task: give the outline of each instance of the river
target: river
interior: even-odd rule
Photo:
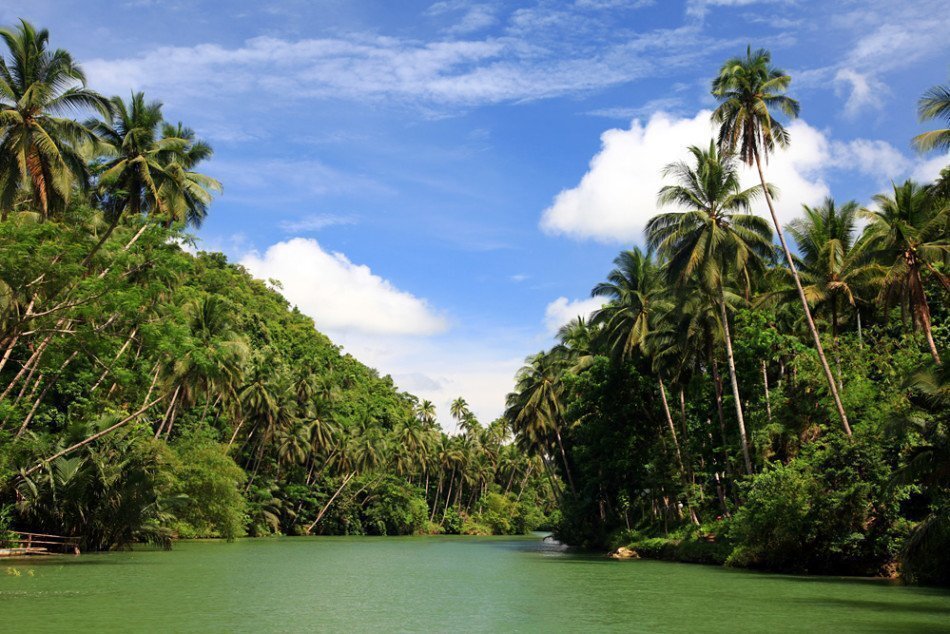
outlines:
[[[377,631],[577,631],[827,632],[872,631],[917,632],[950,631],[950,593],[943,590],[903,587],[879,580],[786,576],[653,561],[614,561],[598,556],[570,554],[537,536],[520,538],[432,537],[383,538],[337,537],[248,539],[229,544],[215,541],[180,542],[169,552],[150,550],[0,562],[0,632],[84,631],[219,632],[311,631],[352,632]]]

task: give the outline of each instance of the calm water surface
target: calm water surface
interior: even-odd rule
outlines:
[[[323,538],[244,539],[236,543],[190,542],[176,544],[175,550],[85,555],[54,560],[0,561],[0,632],[81,631],[228,632],[296,631],[524,631],[755,632],[772,631],[837,632],[950,632],[950,593],[939,590],[901,587],[878,581],[780,576],[682,564],[644,561],[615,562],[601,557],[566,554],[538,538],[421,537],[417,538]],[[20,576],[9,575],[10,564],[21,572]]]

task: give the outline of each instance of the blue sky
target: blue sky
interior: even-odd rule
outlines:
[[[810,2],[790,0],[598,0],[509,2],[341,0],[268,2],[7,0],[0,8],[0,22],[24,17],[51,30],[53,46],[68,48],[83,64],[94,88],[111,95],[138,90],[164,102],[167,119],[184,122],[213,144],[217,153],[206,169],[226,186],[198,237],[201,248],[222,250],[260,277],[280,280],[286,295],[347,350],[415,393],[435,401],[448,428],[447,401],[462,394],[484,420],[498,415],[522,358],[547,346],[558,324],[593,307],[587,295],[620,249],[641,242],[641,226],[653,213],[660,168],[692,144],[708,143],[709,81],[722,60],[747,46],[771,48],[775,62],[793,75],[792,94],[802,102],[802,118],[792,126],[792,147],[772,160],[768,176],[782,191],[780,210],[786,220],[827,194],[866,202],[892,179],[932,177],[948,161],[946,156],[916,156],[908,139],[925,128],[915,120],[915,100],[927,88],[950,77],[950,21],[943,0]]]

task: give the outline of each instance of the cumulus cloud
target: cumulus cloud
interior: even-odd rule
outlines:
[[[686,148],[691,145],[705,146],[714,135],[709,112],[704,110],[691,117],[681,118],[660,111],[645,122],[635,119],[629,129],[612,129],[602,133],[602,149],[592,158],[588,170],[577,186],[561,191],[542,215],[540,226],[546,233],[609,243],[626,242],[642,242],[644,225],[657,212],[656,195],[664,181],[661,175],[662,168],[671,162],[688,158]],[[833,141],[826,133],[801,120],[796,120],[787,126],[794,142],[789,147],[774,154],[767,165],[767,179],[780,190],[775,203],[780,220],[785,223],[798,215],[801,204],[815,205],[831,192],[825,178],[833,170],[857,172],[873,177],[880,183],[906,175],[914,168],[914,163],[891,145],[883,141],[859,139],[848,142]],[[744,187],[759,183],[754,169],[742,166],[740,173]],[[763,201],[758,211],[767,215]]]
[[[306,314],[313,318],[319,329],[334,333],[352,332],[375,335],[430,335],[446,331],[448,324],[444,317],[436,313],[426,301],[396,287],[385,279],[373,273],[368,266],[353,263],[342,253],[325,251],[316,240],[298,237],[271,245],[264,254],[253,252],[246,255],[240,261],[254,276],[265,280],[274,279],[280,282],[284,296]]]
[[[883,104],[882,99],[887,93],[887,88],[883,83],[868,74],[860,73],[850,68],[842,68],[836,74],[834,78],[839,87],[839,94],[845,91],[848,95],[846,100],[844,114],[850,118],[854,118],[867,108],[880,110]]]
[[[547,334],[554,336],[561,327],[578,317],[589,318],[592,313],[602,307],[604,302],[603,298],[598,297],[574,300],[570,300],[566,297],[562,296],[549,303],[545,309],[544,324]]]

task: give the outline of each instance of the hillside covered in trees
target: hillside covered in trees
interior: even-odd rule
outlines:
[[[554,500],[541,463],[510,443],[503,420],[483,427],[460,398],[451,409],[463,432],[450,437],[437,426],[433,404],[398,390],[392,380],[345,354],[276,291],[218,253],[191,252],[188,230],[201,225],[222,185],[200,171],[213,150],[185,125],[164,120],[161,103],[138,93],[127,99],[98,95],[68,52],[50,46],[48,33],[25,22],[0,30],[6,49],[0,63],[0,497],[0,531],[14,529],[79,537],[82,549],[114,549],[145,541],[169,546],[173,537],[305,534],[522,533],[548,523]]]
[[[644,556],[790,571],[844,574],[892,574],[898,561],[905,579],[950,583],[950,410],[945,353],[950,342],[950,167],[933,183],[897,182],[864,207],[859,202],[828,199],[781,227],[772,206],[782,183],[768,183],[768,156],[795,142],[781,122],[798,115],[800,104],[786,94],[792,78],[772,65],[768,51],[750,51],[725,63],[712,83],[718,138],[698,138],[685,160],[666,167],[655,214],[646,227],[646,247],[621,251],[611,272],[591,292],[605,302],[589,319],[580,317],[561,330],[558,345],[528,359],[508,400],[508,416],[520,441],[560,475],[563,520],[556,533],[569,543],[598,548],[630,546]],[[935,87],[920,99],[919,118],[950,124],[950,88]],[[950,129],[924,132],[912,141],[921,152],[950,150]],[[756,170],[757,184],[747,188],[739,180],[743,162]]]

